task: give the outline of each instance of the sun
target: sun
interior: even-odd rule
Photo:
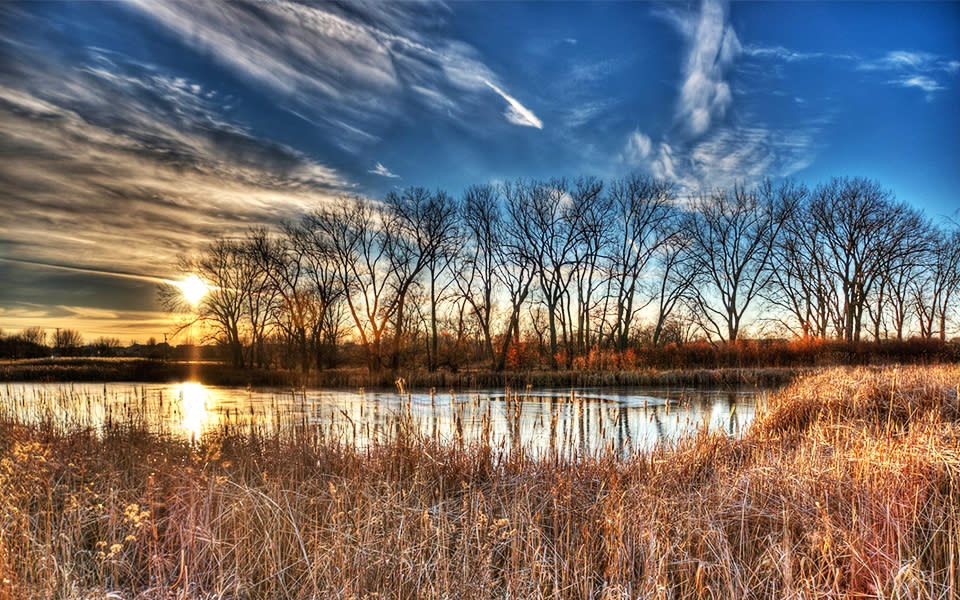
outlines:
[[[203,297],[208,292],[210,288],[200,277],[195,274],[191,274],[185,280],[174,283],[179,287],[187,301],[196,306]]]

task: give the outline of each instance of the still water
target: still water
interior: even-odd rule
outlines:
[[[468,443],[485,436],[494,444],[509,448],[522,447],[531,453],[562,452],[594,453],[608,448],[624,453],[670,441],[705,427],[735,436],[742,432],[769,391],[755,388],[719,389],[663,388],[546,390],[478,390],[466,392],[401,393],[309,389],[303,390],[263,389],[205,386],[198,383],[164,384],[0,383],[0,410],[28,423],[48,420],[61,424],[100,428],[106,423],[134,420],[154,429],[195,441],[208,432],[226,427],[242,433],[254,430],[267,434],[311,428],[325,436],[341,437],[362,445],[391,434],[401,417],[426,436]]]

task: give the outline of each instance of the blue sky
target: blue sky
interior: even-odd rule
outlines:
[[[196,251],[210,235],[240,233],[252,224],[290,219],[343,193],[379,197],[396,186],[442,187],[457,195],[467,184],[521,177],[589,174],[612,178],[633,171],[671,178],[685,191],[790,176],[812,183],[836,174],[874,177],[931,216],[956,216],[960,203],[960,3],[401,3],[387,4],[27,2],[0,6],[0,205],[8,217],[0,230],[0,328],[76,326],[90,336],[146,337],[167,327],[154,299],[155,279],[174,277],[176,255]]]

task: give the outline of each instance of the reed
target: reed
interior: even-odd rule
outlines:
[[[592,454],[564,445],[564,432],[554,431],[560,451],[539,457],[481,436],[472,441],[424,436],[401,414],[378,436],[360,443],[349,427],[305,424],[278,430],[225,428],[192,442],[146,428],[135,419],[118,420],[99,430],[55,423],[23,424],[13,410],[0,410],[0,598],[344,598],[956,598],[960,592],[960,366],[834,369],[803,378],[773,396],[740,440],[704,431],[665,446],[626,455],[611,450]]]

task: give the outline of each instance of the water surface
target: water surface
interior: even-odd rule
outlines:
[[[755,388],[721,389],[667,388],[534,390],[476,390],[468,392],[398,393],[312,389],[300,390],[204,386],[198,383],[165,384],[95,383],[10,383],[0,385],[0,409],[14,412],[21,421],[36,422],[41,420],[99,428],[108,422],[136,420],[149,428],[196,440],[206,432],[226,426],[243,433],[253,430],[268,434],[308,427],[325,436],[343,436],[361,444],[386,435],[402,416],[423,434],[448,440],[469,442],[487,435],[495,446],[522,447],[537,455],[549,452],[595,452],[608,448],[624,453],[676,439],[704,427],[737,436],[752,419],[767,391]]]

